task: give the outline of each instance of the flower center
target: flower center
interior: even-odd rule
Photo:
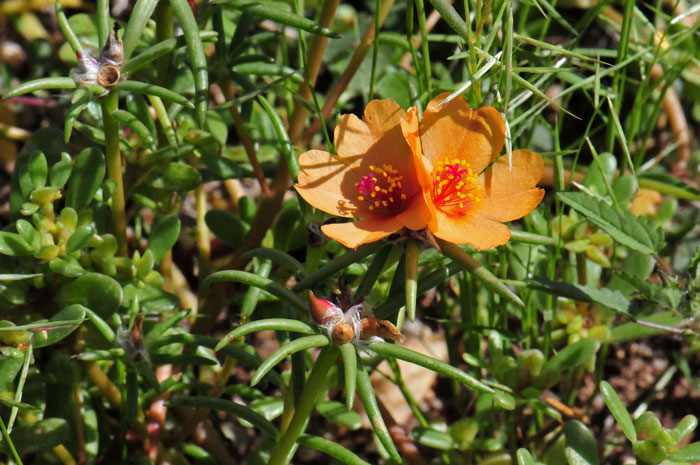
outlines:
[[[374,213],[387,215],[394,214],[402,209],[406,196],[402,191],[402,184],[403,176],[398,175],[398,170],[394,169],[392,165],[383,164],[381,168],[370,164],[370,174],[362,177],[359,183],[354,184],[358,193],[357,199],[367,205],[369,210]]]
[[[463,210],[467,210],[472,204],[481,201],[481,186],[476,183],[477,176],[465,160],[453,159],[445,159],[442,161],[438,162],[434,169],[432,174],[433,180],[433,188],[432,193],[434,205],[440,208],[445,207],[453,207]]]

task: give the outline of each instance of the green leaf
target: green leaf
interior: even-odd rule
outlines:
[[[179,36],[174,38],[163,40],[148,48],[143,50],[137,55],[125,61],[121,68],[121,73],[124,74],[134,73],[142,69],[159,58],[173,52],[177,49],[185,46],[186,44],[184,36]],[[213,31],[200,31],[200,38],[204,41],[210,42],[216,38],[218,34]]]
[[[31,279],[37,277],[43,276],[43,273],[25,274],[6,274],[2,273],[4,274],[0,274],[0,282],[9,281],[16,281],[20,280]]]
[[[603,229],[619,243],[646,254],[655,254],[664,246],[663,231],[655,227],[651,221],[635,216],[628,210],[619,212],[603,201],[591,197],[584,193],[574,192],[561,192],[556,195],[561,201],[586,216],[590,221]]]
[[[198,171],[188,165],[181,163],[172,162],[162,165],[154,170],[152,174],[148,176],[148,183],[154,188],[180,192],[185,192],[196,189],[202,182],[201,176]]]
[[[155,222],[151,231],[147,248],[153,253],[155,262],[159,262],[172,248],[177,241],[180,233],[180,219],[175,215],[166,215],[168,216],[158,218]]]
[[[179,366],[194,365],[212,366],[217,364],[216,360],[191,354],[150,354],[151,362],[155,365],[175,365]]]
[[[218,209],[214,209],[207,212],[205,216],[205,221],[208,227],[214,234],[217,237],[235,248],[239,246],[250,228],[250,226],[244,222],[237,216],[225,210]]]
[[[385,357],[394,357],[423,367],[453,379],[466,385],[477,391],[494,394],[493,390],[475,378],[449,364],[407,348],[388,343],[380,340],[371,340],[366,343],[368,348]]]
[[[600,386],[600,391],[608,408],[620,426],[626,437],[633,443],[637,441],[637,434],[631,416],[611,385],[606,381],[601,381]]]
[[[638,179],[640,187],[654,190],[660,193],[674,196],[677,198],[695,201],[700,200],[700,191],[684,182],[676,176],[672,176],[664,173],[647,173],[639,175]]]
[[[256,257],[269,259],[279,264],[295,275],[303,277],[309,274],[304,265],[298,260],[292,256],[276,248],[256,248],[245,253],[242,257],[245,259],[250,259]]]
[[[655,283],[625,272],[615,274],[620,277],[637,289],[638,292],[633,295],[648,301],[657,303],[669,309],[676,309],[679,305],[683,297],[684,291],[678,288],[670,287]]]
[[[278,113],[266,99],[261,96],[259,96],[257,100],[267,114],[270,119],[283,155],[287,164],[293,181],[296,182],[300,168],[297,156],[292,146],[289,136],[281,119]]]
[[[327,346],[330,342],[329,338],[325,335],[318,335],[307,336],[292,340],[284,344],[276,350],[273,354],[269,355],[256,371],[251,379],[250,385],[254,386],[259,383],[268,372],[276,365],[289,356],[295,353],[313,348]]]
[[[79,327],[86,315],[86,309],[81,305],[75,304],[64,308],[47,321],[44,328],[34,328],[34,332],[33,344],[35,348],[39,348],[55,344],[69,335]],[[68,324],[54,325],[53,322],[66,322],[71,320],[79,322],[75,324]]]
[[[295,306],[296,308],[305,312],[309,309],[306,303],[290,290],[283,286],[267,278],[263,278],[252,273],[235,270],[228,270],[214,273],[205,279],[204,284],[209,285],[216,282],[229,281],[234,281],[253,286],[258,287],[281,299]]]
[[[243,419],[252,424],[269,436],[273,438],[279,437],[279,432],[275,426],[258,413],[251,409],[243,405],[228,400],[203,396],[193,396],[189,397],[179,397],[167,402],[166,405],[170,406],[213,409],[213,410],[226,412]]]
[[[136,133],[145,145],[152,150],[156,150],[156,144],[147,126],[143,123],[133,114],[125,110],[117,110],[111,114],[116,120],[126,125],[135,133]]]
[[[655,335],[664,333],[664,329],[659,327],[651,327],[640,324],[636,322],[629,322],[617,326],[613,328],[606,342],[611,343],[618,343],[645,338]],[[672,311],[666,311],[643,317],[643,321],[655,324],[673,327],[679,325],[686,319]]]
[[[30,155],[27,166],[28,173],[34,188],[40,188],[46,185],[48,171],[47,160],[43,153],[37,150]]]
[[[26,454],[48,450],[67,441],[71,435],[68,423],[63,418],[48,418],[34,422],[17,426],[12,432],[11,437],[15,447],[20,454]],[[0,451],[8,454],[9,450],[7,443],[4,441],[0,443]]]
[[[148,23],[159,0],[137,0],[132,10],[122,38],[124,47],[124,55],[125,61],[129,59]]]
[[[363,245],[354,250],[349,251],[341,256],[329,262],[297,283],[293,289],[296,293],[308,289],[313,286],[317,286],[329,277],[353,264],[362,260],[366,257],[370,255],[383,246],[380,241]]]
[[[393,441],[379,409],[367,368],[358,354],[357,385],[358,391],[373,430],[377,438],[392,460],[401,463],[401,457]]]
[[[594,302],[598,304],[603,305],[622,314],[628,314],[629,306],[629,302],[624,294],[617,290],[613,291],[606,288],[597,289],[589,285],[584,286],[576,283],[556,282],[543,277],[536,276],[528,281],[528,287],[555,295],[572,299],[584,302]]]
[[[184,96],[175,92],[170,89],[140,81],[128,80],[121,80],[112,88],[116,90],[154,96],[182,105],[188,108],[194,108],[192,102]]]
[[[427,427],[417,427],[412,430],[412,435],[416,441],[424,446],[440,450],[451,450],[455,444],[450,434]]]
[[[560,372],[572,369],[587,362],[592,357],[596,354],[600,346],[600,342],[591,338],[587,338],[578,341],[565,347],[560,351],[546,363],[543,371],[550,370],[556,372]]]
[[[343,404],[339,402],[330,400],[325,400],[316,404],[315,408],[320,414],[329,420],[353,431],[359,429],[362,425],[362,419],[358,413],[350,410]]]
[[[267,330],[284,331],[298,332],[302,334],[315,334],[316,332],[312,327],[305,323],[298,320],[277,318],[271,319],[256,320],[245,324],[234,329],[217,343],[215,347],[216,352],[220,350],[228,344],[234,342],[235,339],[241,338],[250,333]]]
[[[89,224],[84,224],[86,225],[79,226],[71,236],[68,241],[66,247],[66,253],[71,253],[80,250],[88,244],[90,240],[94,237],[96,231],[94,227]]]
[[[18,234],[5,231],[0,231],[0,254],[14,256],[21,256],[32,255],[35,250]]]
[[[516,451],[517,465],[535,465],[535,462],[530,453],[527,449],[521,448]]]
[[[200,128],[204,126],[206,120],[209,97],[209,86],[207,64],[207,58],[205,54],[200,36],[200,31],[194,13],[187,0],[170,0],[173,12],[182,27],[190,58],[194,77],[195,91],[195,103],[194,107],[197,115],[197,123]]]
[[[263,3],[253,0],[218,0],[211,3],[222,4],[226,4],[245,13],[250,14],[256,17],[270,20],[309,32],[326,36],[332,38],[338,38],[340,35],[302,16],[288,12],[288,6],[283,3]]]
[[[297,443],[304,446],[318,450],[338,460],[340,463],[348,465],[371,465],[365,461],[349,450],[333,441],[318,436],[314,436],[307,434],[303,434],[298,438]]]
[[[21,84],[18,86],[3,93],[3,99],[8,99],[23,95],[27,93],[50,89],[62,90],[71,89],[75,89],[77,86],[76,82],[70,77],[49,77],[34,80]]]
[[[123,292],[121,287],[117,281],[105,275],[95,273],[91,273],[79,277],[74,281],[61,289],[58,295],[58,302],[61,307],[66,307],[73,304],[80,304],[95,312],[101,319],[109,319],[117,310],[121,304],[123,299]]]
[[[346,406],[348,410],[353,409],[356,391],[357,363],[357,356],[355,346],[352,344],[344,344],[339,347],[343,361],[345,384]]]
[[[94,148],[86,148],[76,157],[75,164],[70,180],[68,191],[66,195],[66,206],[74,209],[79,212],[86,208],[89,204],[97,191],[102,184],[106,168],[104,156],[102,152]]]
[[[41,237],[40,232],[36,230],[32,224],[27,221],[23,219],[19,219],[15,224],[15,226],[19,234],[26,243],[30,245],[30,247],[36,250],[40,249],[41,245]]]
[[[678,462],[695,462],[700,461],[700,442],[696,442],[682,448],[677,452],[668,457],[671,461]]]
[[[73,168],[72,160],[68,153],[63,152],[61,155],[61,160],[51,166],[49,174],[50,182],[51,187],[62,188],[69,178]]]
[[[595,465],[599,464],[597,444],[591,433],[585,425],[579,421],[571,420],[566,423],[564,427],[566,442],[565,454],[569,465]]]

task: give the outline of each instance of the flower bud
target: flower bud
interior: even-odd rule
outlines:
[[[340,322],[333,327],[331,338],[336,345],[341,345],[349,342],[353,339],[354,335],[354,331],[353,327],[349,324],[345,322]]]
[[[327,325],[335,321],[343,320],[343,312],[340,308],[328,301],[315,296],[312,291],[308,292],[312,318],[318,325]]]

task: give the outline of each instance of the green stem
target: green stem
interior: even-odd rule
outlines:
[[[325,384],[328,373],[338,356],[338,349],[334,346],[330,346],[322,349],[313,367],[290,424],[286,431],[279,440],[276,445],[269,460],[268,465],[286,465],[288,456],[297,440],[304,430],[317,399],[319,393]]]
[[[410,240],[406,245],[406,255],[405,268],[406,278],[405,282],[406,312],[410,321],[414,321],[415,317],[416,309],[418,271],[418,262],[422,246],[422,242],[417,240]]]
[[[467,270],[478,278],[489,290],[514,303],[520,308],[524,308],[525,306],[521,299],[500,280],[496,277],[488,270],[475,260],[466,252],[456,245],[445,241],[441,239],[436,239],[443,255],[448,257],[464,266]]]
[[[108,178],[116,183],[116,189],[112,195],[111,200],[112,223],[113,231],[118,243],[118,253],[122,256],[127,256],[126,226],[127,227],[125,207],[124,189],[122,173],[122,167],[119,143],[119,128],[118,123],[111,114],[118,109],[119,92],[113,89],[108,95],[101,100],[102,113],[105,138],[105,146],[108,174]]]
[[[6,442],[10,450],[13,457],[17,463],[17,464],[22,465],[22,462],[16,449],[11,439],[4,422],[0,416],[0,429],[2,433],[2,436]]]

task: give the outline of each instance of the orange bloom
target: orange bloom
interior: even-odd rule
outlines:
[[[436,106],[449,94],[441,94],[430,102],[419,123],[416,108],[409,109],[406,119],[401,122],[402,130],[414,154],[418,171],[418,179],[431,215],[428,226],[435,236],[449,242],[460,244],[469,244],[480,250],[505,244],[511,236],[510,229],[501,223],[521,218],[535,208],[543,198],[545,192],[535,186],[543,175],[543,162],[539,154],[523,149],[514,151],[512,155],[512,171],[507,156],[494,160],[503,148],[505,137],[505,123],[500,113],[492,107],[484,107],[471,111],[461,95],[437,110]]]
[[[393,99],[371,101],[367,106],[362,120],[351,114],[341,116],[335,134],[336,156],[321,150],[312,150],[299,155],[300,171],[295,189],[308,203],[325,212],[342,217],[360,219],[356,221],[324,225],[321,229],[325,234],[350,248],[381,239],[404,228],[419,230],[426,227],[430,218],[430,212],[421,193],[421,185],[418,181],[414,156],[402,132],[400,121],[406,117],[406,113]]]

